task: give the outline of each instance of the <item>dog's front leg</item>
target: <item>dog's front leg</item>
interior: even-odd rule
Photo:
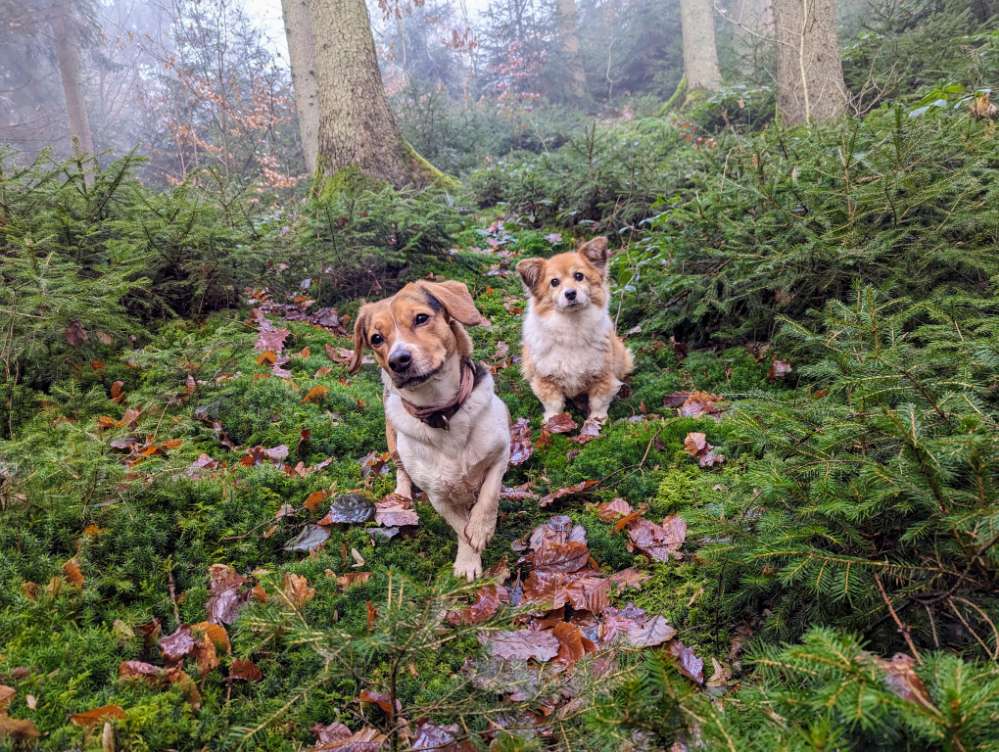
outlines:
[[[498,512],[499,500],[502,488],[502,479],[507,467],[508,461],[506,454],[500,460],[491,466],[487,472],[478,494],[476,503],[471,510],[465,530],[465,537],[469,544],[476,553],[481,554],[495,533]]]
[[[606,420],[610,405],[622,386],[622,382],[612,374],[606,374],[588,390],[589,412],[588,418],[602,423]]]
[[[466,537],[466,529],[469,523],[469,510],[464,507],[450,504],[448,500],[442,500],[431,497],[431,502],[436,511],[441,515],[457,535],[458,543],[458,548],[453,570],[456,577],[472,581],[482,574],[481,555],[472,547]]]
[[[394,492],[407,498],[412,499],[413,495],[412,485],[412,481],[404,467],[397,450],[397,436],[395,428],[387,418],[385,428],[388,449],[394,463],[396,471],[396,484]]]
[[[546,422],[563,411],[565,404],[565,396],[561,388],[545,377],[535,375],[530,382],[531,388],[543,406],[543,417]]]

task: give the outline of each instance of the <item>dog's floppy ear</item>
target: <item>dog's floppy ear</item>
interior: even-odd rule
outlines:
[[[354,327],[353,340],[353,356],[348,368],[348,373],[354,373],[361,367],[363,356],[363,350],[366,343],[366,329],[370,320],[370,305],[366,304],[361,307],[358,312]]]
[[[607,236],[598,236],[579,247],[577,252],[581,254],[596,267],[604,270],[611,255]]]
[[[544,270],[546,262],[541,258],[529,258],[521,261],[517,264],[516,269],[527,289],[532,290],[538,283]]]
[[[487,323],[479,312],[466,285],[461,282],[450,280],[443,282],[435,282],[421,281],[417,283],[424,291],[439,302],[451,318],[465,325],[471,326]]]

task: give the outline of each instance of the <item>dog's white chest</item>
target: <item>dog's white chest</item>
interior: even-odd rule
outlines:
[[[434,429],[408,414],[394,395],[386,401],[387,415],[398,431],[397,448],[403,465],[414,482],[427,493],[433,503],[443,500],[452,505],[470,507],[475,503],[487,472],[508,451],[509,441],[508,415],[502,402],[490,390],[474,395],[468,402],[482,398],[488,400],[487,404],[471,405],[479,409],[461,410],[451,419],[448,430]]]
[[[568,395],[574,395],[586,390],[593,380],[604,373],[611,344],[612,323],[608,314],[601,309],[591,309],[574,316],[554,315],[542,317],[529,310],[524,322],[523,341],[529,353],[536,372],[561,384]]]

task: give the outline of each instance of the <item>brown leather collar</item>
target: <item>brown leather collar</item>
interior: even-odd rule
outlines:
[[[461,377],[459,389],[453,400],[444,405],[418,406],[399,396],[403,406],[409,414],[430,426],[439,429],[448,430],[450,419],[455,415],[482,380],[486,373],[486,369],[480,364],[473,363],[469,358],[461,363]]]

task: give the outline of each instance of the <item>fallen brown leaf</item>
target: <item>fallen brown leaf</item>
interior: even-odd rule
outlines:
[[[125,718],[125,713],[123,708],[118,705],[105,705],[91,710],[75,714],[70,716],[71,723],[77,726],[85,727],[91,727],[110,719],[121,719]]]

